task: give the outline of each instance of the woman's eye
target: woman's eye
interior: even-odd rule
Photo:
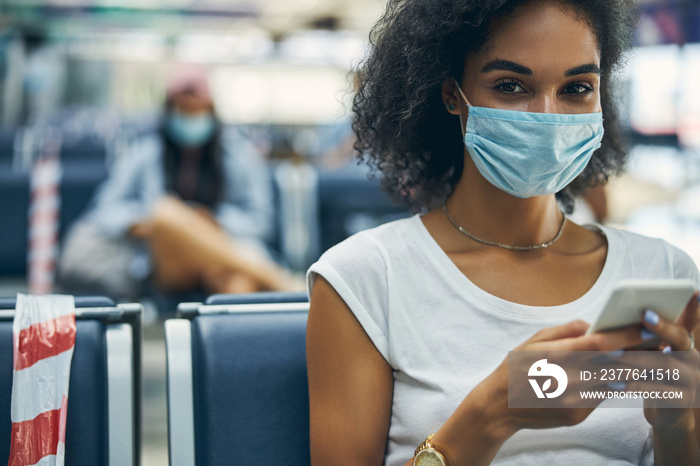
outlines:
[[[593,91],[593,89],[590,85],[583,83],[575,83],[568,85],[565,89],[565,93],[570,94],[578,95],[585,94],[589,92]]]
[[[518,83],[513,81],[502,81],[504,82],[499,82],[495,84],[494,88],[502,93],[511,94],[519,93],[524,92],[524,88]]]

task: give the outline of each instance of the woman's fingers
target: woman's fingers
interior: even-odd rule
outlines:
[[[623,348],[633,347],[642,343],[652,336],[649,331],[668,342],[673,350],[687,350],[690,346],[690,337],[687,333],[696,329],[700,338],[700,305],[698,301],[699,292],[696,292],[691,299],[676,323],[672,323],[665,320],[652,310],[646,311],[643,326],[631,326],[615,330],[595,333],[586,335],[589,326],[586,322],[579,320],[572,321],[562,325],[543,329],[536,333],[525,344],[529,345],[534,343],[555,342],[554,348],[549,344],[547,350],[558,351],[610,351]]]
[[[679,317],[677,323],[682,326],[689,330],[690,330],[696,327],[700,321],[700,305],[699,301],[700,291],[696,291],[689,301],[684,310]]]
[[[560,342],[567,347],[558,348],[558,350],[577,351],[611,351],[638,345],[644,341],[641,331],[642,327],[638,325],[613,330],[597,332],[567,341]]]
[[[692,329],[692,327],[689,329],[679,323],[674,323],[667,320],[658,315],[654,310],[646,310],[644,314],[643,323],[644,327],[662,339],[669,344],[672,350],[679,351],[683,351],[691,349],[691,340],[689,333]],[[687,316],[682,316],[684,321],[688,322],[691,319]],[[697,306],[695,306],[695,310],[692,314],[697,314]]]
[[[577,337],[585,334],[589,327],[589,324],[581,320],[575,320],[558,326],[545,328],[534,334],[527,342],[530,343],[548,341]]]
[[[532,350],[544,350],[541,344],[547,342],[553,342],[546,345],[546,350],[553,351],[609,351],[634,346],[644,341],[641,331],[642,327],[639,325],[631,326],[615,330],[594,333],[589,335],[585,334],[590,325],[579,319],[559,326],[542,329],[530,338],[526,344]],[[534,347],[529,345],[535,343]]]

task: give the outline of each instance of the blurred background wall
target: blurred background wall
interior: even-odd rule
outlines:
[[[350,153],[349,107],[353,88],[352,71],[368,46],[368,31],[384,7],[381,0],[4,0],[0,6],[0,178],[6,186],[0,194],[0,220],[16,232],[0,238],[0,274],[15,278],[15,287],[25,286],[27,245],[14,243],[27,236],[27,223],[16,215],[27,206],[4,202],[18,193],[7,187],[28,173],[35,160],[46,154],[47,146],[56,147],[62,160],[60,236],[86,207],[95,187],[107,174],[116,157],[156,126],[165,93],[166,75],[179,64],[195,63],[208,68],[217,110],[224,123],[242,129],[272,161],[295,161],[297,184],[319,183],[317,174],[346,166]],[[605,223],[663,237],[687,250],[700,264],[700,195],[699,180],[700,108],[700,2],[696,0],[638,0],[641,16],[636,41],[637,47],[620,79],[621,105],[634,151],[627,175],[608,186],[608,213]],[[292,268],[303,270],[325,249],[352,232],[385,220],[389,208],[375,215],[359,210],[341,220],[343,231],[329,239],[323,218],[309,231],[291,223],[283,225],[286,236],[277,245],[290,260]],[[298,205],[287,208],[280,218],[306,218]],[[307,189],[306,202],[318,193],[318,186]],[[315,215],[323,217],[324,207],[316,199]],[[300,164],[313,167],[314,173],[298,169]]]

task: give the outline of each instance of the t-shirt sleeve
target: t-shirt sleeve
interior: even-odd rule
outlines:
[[[653,436],[651,426],[649,429],[649,434],[644,444],[642,454],[639,462],[639,466],[654,466]]]
[[[666,247],[670,249],[670,257],[672,258],[673,276],[675,278],[681,278],[692,279],[695,283],[696,288],[700,290],[700,273],[697,266],[691,257],[686,253],[680,249],[673,246],[665,242]]]
[[[360,232],[326,251],[317,262],[310,267],[307,273],[307,291],[310,298],[316,277],[320,275],[330,284],[349,307],[379,352],[390,363],[387,317],[388,310],[387,263],[384,251],[380,244],[369,234]]]

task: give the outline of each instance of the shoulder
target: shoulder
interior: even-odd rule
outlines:
[[[341,271],[352,273],[375,270],[376,274],[381,271],[384,273],[393,256],[400,253],[407,248],[407,237],[415,226],[415,218],[405,218],[383,224],[379,226],[359,232],[327,250],[319,259],[318,263],[327,263]]]
[[[700,274],[694,261],[686,252],[662,239],[647,236],[634,232],[608,227],[602,227],[603,232],[610,238],[615,239],[626,259],[634,264],[636,268],[647,268],[662,269],[673,278],[692,278],[700,287]]]
[[[379,284],[386,281],[386,255],[380,243],[367,231],[361,231],[327,250],[309,269],[307,275],[309,294],[311,294],[315,275],[320,273],[337,290],[348,287],[354,288],[357,293],[362,289],[374,288],[374,290],[379,291]]]
[[[351,310],[375,346],[388,362],[390,360],[388,338],[389,293],[388,284],[388,269],[393,256],[401,246],[401,234],[407,229],[411,229],[411,218],[387,223],[378,227],[362,231],[350,237],[326,251],[307,271],[307,291],[310,298],[316,277],[320,275],[324,278]]]
[[[675,258],[686,259],[690,259],[688,255],[680,249],[660,238],[652,237],[626,230],[610,227],[600,227],[607,237],[614,237],[628,254],[660,255],[671,259]]]
[[[378,302],[386,299],[388,292],[388,271],[394,258],[408,247],[403,237],[413,226],[416,217],[393,221],[355,234],[327,250],[309,269],[307,273],[307,288],[310,297],[316,274],[322,275],[340,294],[360,296],[364,299]]]

